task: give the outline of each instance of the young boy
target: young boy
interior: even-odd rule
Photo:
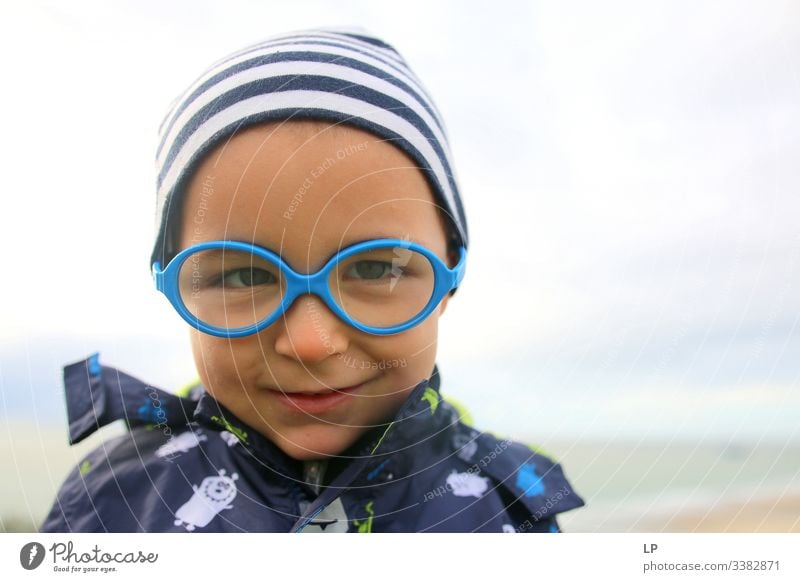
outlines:
[[[442,397],[435,359],[438,321],[464,274],[467,240],[466,222],[441,121],[429,97],[399,54],[390,46],[362,31],[308,30],[277,37],[239,51],[215,64],[178,99],[163,123],[157,159],[159,232],[151,260],[157,285],[190,326],[192,348],[200,381],[179,397],[100,364],[97,355],[64,368],[72,444],[107,423],[123,417],[131,431],[91,452],[67,479],[40,531],[261,531],[387,532],[430,531],[557,532],[556,514],[584,504],[553,460],[525,445],[483,433],[464,424],[458,409]]]

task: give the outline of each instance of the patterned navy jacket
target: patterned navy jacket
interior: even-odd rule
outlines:
[[[457,409],[440,396],[438,371],[415,387],[391,423],[369,431],[339,457],[321,461],[300,461],[290,458],[267,439],[236,418],[198,384],[185,398],[150,386],[115,369],[99,365],[97,354],[64,368],[71,445],[78,442],[105,424],[124,418],[130,430],[93,450],[68,476],[39,531],[46,532],[291,532],[559,532],[556,514],[585,504],[565,478],[559,464],[525,445],[483,433],[462,423]]]

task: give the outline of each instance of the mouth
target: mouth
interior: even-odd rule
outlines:
[[[288,392],[284,390],[270,388],[266,391],[270,397],[292,410],[314,415],[322,413],[332,409],[337,408],[354,399],[367,383],[365,382],[354,386],[335,389],[331,388],[319,391],[306,391]]]

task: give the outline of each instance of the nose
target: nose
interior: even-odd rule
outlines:
[[[294,303],[275,324],[281,326],[275,342],[275,352],[308,363],[317,363],[337,353],[344,353],[348,347],[348,338],[345,328],[346,324],[330,311],[321,299],[312,295],[304,295],[297,298]]]

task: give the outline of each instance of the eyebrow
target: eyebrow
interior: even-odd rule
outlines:
[[[353,239],[349,239],[340,246],[339,250],[349,247],[362,242],[380,239],[392,239],[410,242],[420,244],[417,240],[391,234],[387,234],[381,233],[373,236],[355,237]],[[333,256],[334,252],[329,256]]]
[[[214,259],[218,258],[222,258],[226,255],[230,256],[231,255],[240,253],[241,251],[230,249],[214,248],[212,249],[206,249],[198,252],[203,254],[204,258],[210,258]]]
[[[396,235],[383,233],[379,233],[366,236],[353,237],[342,242],[336,249],[331,252],[327,253],[322,261],[314,270],[321,268],[334,256],[342,250],[354,245],[364,242],[380,239],[393,239],[420,244],[417,240],[410,238],[404,238]],[[232,241],[225,239],[225,242],[241,242],[265,249],[270,251],[281,257],[281,259],[295,271],[300,272],[287,257],[276,249],[256,242],[248,242],[241,240]],[[229,256],[239,251],[227,249],[214,248],[201,251],[207,259],[222,259],[226,254]]]

